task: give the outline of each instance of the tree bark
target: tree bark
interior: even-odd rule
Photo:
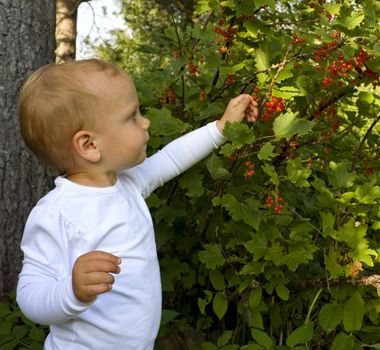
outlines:
[[[51,185],[51,180],[37,161],[26,148],[21,138],[17,114],[17,101],[20,88],[26,76],[37,68],[50,62],[54,62],[55,31],[55,3],[50,0],[0,0],[0,124],[0,289],[0,298],[15,289],[22,259],[22,254],[20,248],[20,242],[26,218],[34,204],[48,189]]]
[[[82,0],[56,0],[56,63],[63,63],[69,61],[75,60],[76,52],[76,39],[77,31],[76,27],[77,21],[77,9]]]

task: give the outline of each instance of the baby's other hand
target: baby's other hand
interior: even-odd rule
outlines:
[[[118,274],[120,271],[120,267],[121,259],[109,253],[100,251],[93,251],[78,257],[73,267],[72,276],[72,283],[74,294],[78,300],[85,303],[89,303],[96,299],[97,295],[110,291],[115,280],[114,276],[111,274]]]
[[[226,122],[240,122],[246,117],[248,122],[256,122],[258,115],[258,108],[257,102],[253,100],[253,97],[248,94],[242,94],[230,100],[224,113],[221,119],[217,121],[217,126],[220,132],[223,133],[224,127]]]

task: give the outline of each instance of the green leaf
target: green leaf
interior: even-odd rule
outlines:
[[[268,56],[262,49],[257,49],[255,52],[255,56],[256,68],[259,70],[267,70],[270,66]]]
[[[257,344],[252,343],[241,347],[241,350],[261,350],[265,349],[261,346]]]
[[[3,318],[8,315],[11,314],[11,311],[8,304],[2,303],[0,303],[0,317]]]
[[[330,212],[321,212],[319,213],[322,219],[322,232],[324,237],[332,236],[333,238],[336,237],[336,232],[334,229],[335,220],[335,216]]]
[[[213,179],[227,179],[231,177],[231,176],[230,172],[226,169],[224,168],[222,160],[214,153],[212,153],[210,157],[208,157],[206,164],[206,166],[210,174]]]
[[[222,197],[216,197],[212,200],[214,206],[220,205],[226,209],[230,214],[233,219],[237,221],[241,220],[257,230],[259,226],[260,222],[260,216],[255,214],[253,206],[249,204],[248,200],[245,202],[240,202],[231,194],[227,194]]]
[[[339,304],[327,304],[323,305],[319,312],[318,316],[320,324],[323,329],[326,333],[329,333],[335,329],[339,324],[342,320],[343,316],[343,306]]]
[[[222,292],[219,292],[215,294],[213,301],[213,309],[215,313],[219,320],[221,320],[224,316],[227,310],[228,305],[228,301],[226,297]]]
[[[215,289],[220,291],[225,289],[225,282],[224,277],[219,270],[216,269],[211,271],[210,270],[209,277],[212,284]]]
[[[206,294],[206,298],[204,299],[200,298],[199,297],[197,301],[198,305],[198,306],[202,314],[206,313],[205,312],[205,308],[212,300],[213,295],[211,291],[206,290],[202,291]]]
[[[162,325],[166,324],[173,320],[178,316],[181,314],[177,312],[176,311],[167,309],[163,309],[162,311],[161,324]]]
[[[231,123],[227,122],[224,129],[224,135],[232,144],[235,148],[240,148],[248,144],[252,144],[255,139],[255,136],[253,130],[243,123],[235,123],[237,122]]]
[[[279,185],[280,181],[279,182],[279,178],[275,170],[274,166],[268,165],[270,164],[266,164],[262,166],[263,171],[268,175],[270,176],[270,182],[274,184],[275,185]]]
[[[263,145],[260,149],[260,150],[258,154],[258,158],[261,160],[269,160],[277,155],[273,151],[275,146],[270,142],[267,142],[263,144]]]
[[[13,325],[10,321],[2,320],[0,318],[0,336],[9,334],[13,326]]]
[[[281,299],[285,301],[287,301],[289,298],[289,290],[285,285],[279,284],[281,285],[276,285],[275,288],[276,293],[279,297]]]
[[[153,47],[149,45],[143,44],[141,44],[137,46],[136,50],[140,52],[151,54],[158,54],[158,51],[156,47]]]
[[[343,26],[350,30],[351,30],[355,28],[361,24],[365,17],[364,14],[363,14],[359,12],[353,11],[349,13],[347,12],[338,17],[337,23],[339,23]]]
[[[224,264],[225,260],[221,252],[219,247],[215,244],[205,244],[204,246],[204,250],[199,252],[199,258],[202,263],[204,263],[207,268],[212,269],[213,269]]]
[[[205,342],[201,343],[202,350],[218,350],[217,346],[216,346],[213,344],[209,342]]]
[[[345,333],[341,332],[335,337],[332,345],[331,350],[353,350],[354,348],[354,337],[351,335],[346,335]]]
[[[298,158],[294,158],[296,159],[292,159],[288,160],[287,165],[287,172],[289,181],[291,181],[295,186],[300,187],[309,187],[310,185],[308,181],[306,181],[309,176],[310,176],[312,172],[311,170],[307,168],[302,166],[301,160]]]
[[[273,130],[277,139],[288,138],[296,134],[301,136],[306,134],[310,132],[314,125],[313,122],[302,119],[296,119],[294,114],[287,113],[279,116],[274,120],[273,126]]]
[[[273,88],[273,92],[272,95],[277,97],[281,97],[284,99],[288,99],[295,96],[302,95],[300,90],[297,88],[293,86],[280,86],[282,87],[277,87]],[[289,74],[288,75],[284,75],[284,79],[285,77],[289,78],[290,77]]]
[[[289,64],[284,67],[284,68],[278,75],[276,81],[278,83],[284,80],[286,80],[294,76],[293,72],[294,66],[293,64]],[[277,97],[290,98],[287,95],[287,87],[282,88],[282,86],[278,91],[278,87],[277,86],[273,89],[277,91],[276,92],[272,91],[272,95]],[[276,96],[275,94],[282,91],[283,89],[284,91],[284,95]],[[299,95],[300,91],[297,89],[293,90],[293,87],[291,87],[294,92],[297,91]]]
[[[250,21],[246,21],[245,23],[244,21],[244,26],[247,30],[250,35],[255,38],[257,37],[258,33],[259,33],[261,28],[256,21],[254,22]]]
[[[185,123],[178,119],[171,116],[171,112],[166,108],[164,107],[160,109],[152,108],[148,109],[146,116],[151,122],[150,131],[153,134],[155,134],[167,136],[171,136],[181,134],[189,130],[191,125]]]
[[[1,350],[12,350],[16,349],[17,345],[19,344],[19,340],[17,339],[14,340],[9,342],[5,344],[1,345]]]
[[[365,240],[363,241],[364,236],[365,237],[367,229],[367,225],[363,224],[356,225],[354,218],[351,218],[346,224],[342,226],[338,233],[339,238],[344,242],[346,242],[349,247],[353,249],[355,249],[362,243],[367,241]]]
[[[252,325],[253,327],[262,329],[264,328],[263,319],[263,318],[260,312],[256,307],[255,309],[251,310],[251,319]]]
[[[331,278],[335,279],[343,275],[343,269],[341,265],[337,262],[337,255],[338,253],[332,248],[331,247],[329,253],[326,259],[326,267],[331,277]]]
[[[180,177],[179,181],[180,187],[186,190],[186,194],[188,197],[197,198],[201,196],[204,192],[203,180],[204,176],[205,175],[201,174],[200,169],[196,167],[193,167],[186,172]]]
[[[252,337],[257,343],[267,349],[269,349],[273,347],[274,345],[274,343],[272,339],[268,334],[261,330],[257,329],[252,329],[251,331]]]
[[[260,288],[255,288],[250,291],[248,300],[248,304],[250,308],[255,308],[260,303],[262,296],[262,289]]]
[[[33,327],[29,333],[29,337],[32,339],[37,341],[38,342],[42,343],[45,338],[45,332],[41,329],[37,327]]]
[[[374,182],[369,182],[357,187],[355,191],[355,197],[360,203],[367,204],[376,204],[376,200],[380,198],[380,186],[375,186]]]
[[[337,15],[340,13],[340,9],[342,6],[342,4],[332,3],[326,3],[325,2],[324,7],[330,14]]]
[[[336,163],[332,161],[330,163],[330,171],[329,178],[332,184],[337,187],[347,187],[345,188],[351,187],[354,183],[356,176],[355,174],[348,171],[348,164],[344,162]]]
[[[275,0],[254,0],[254,1],[256,8],[260,8],[261,7],[266,6],[270,7],[273,12],[276,8],[276,4]]]
[[[372,59],[367,62],[366,63],[367,66],[373,71],[377,73],[380,73],[380,57],[377,57]]]
[[[229,342],[232,337],[233,333],[233,331],[227,330],[223,332],[221,336],[220,335],[217,341],[218,347],[221,347],[225,345]]]
[[[20,325],[22,326],[17,326],[12,329],[12,334],[18,339],[22,339],[28,333],[30,328],[29,327],[25,325]]]
[[[309,323],[301,326],[296,329],[290,334],[286,340],[286,345],[292,347],[296,345],[302,344],[306,343],[312,339],[313,335],[314,328],[312,322]]]
[[[364,303],[359,293],[355,291],[355,293],[346,303],[344,307],[343,314],[343,321],[344,329],[348,332],[357,331],[361,329],[364,315],[365,309]]]
[[[196,115],[195,118],[197,120],[201,120],[209,118],[211,116],[215,116],[220,115],[225,111],[219,103],[209,103],[200,111],[199,115]],[[196,101],[196,105],[197,104],[200,102]]]
[[[240,63],[233,66],[224,66],[219,69],[220,73],[225,74],[233,74],[244,68],[245,68],[246,64],[243,62],[244,63]]]

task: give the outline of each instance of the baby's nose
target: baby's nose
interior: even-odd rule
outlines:
[[[148,129],[150,126],[150,120],[148,118],[144,117],[143,118],[143,125],[145,129]]]

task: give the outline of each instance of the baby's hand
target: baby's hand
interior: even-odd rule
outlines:
[[[110,291],[115,280],[113,275],[110,273],[118,274],[120,270],[119,264],[121,263],[121,259],[111,254],[100,251],[92,251],[77,258],[72,271],[72,280],[73,290],[76,297],[80,302],[88,303],[96,299],[97,295]]]
[[[252,96],[248,94],[242,94],[230,100],[224,113],[221,119],[217,121],[217,126],[220,132],[223,133],[224,127],[226,122],[240,122],[246,117],[249,122],[255,122],[257,118],[258,114],[257,102],[253,100]]]

